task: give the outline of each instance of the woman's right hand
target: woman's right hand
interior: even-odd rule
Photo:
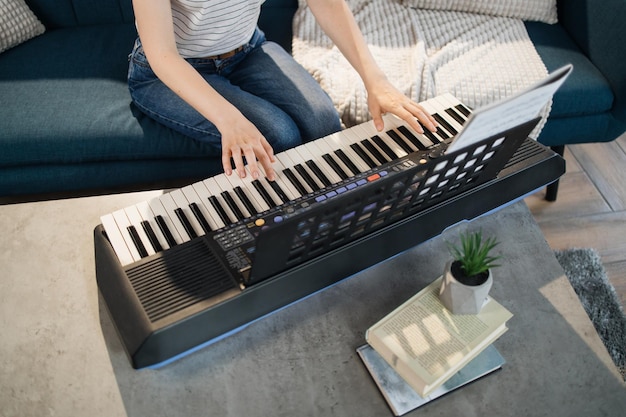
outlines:
[[[244,157],[253,180],[260,178],[263,174],[260,169],[261,166],[266,176],[269,181],[275,180],[275,172],[271,164],[275,161],[273,149],[267,140],[256,127],[239,112],[235,111],[229,122],[221,123],[218,127],[222,136],[222,162],[225,174],[232,175],[232,169],[231,158],[234,163],[236,169],[240,177],[246,177],[246,170],[244,166]]]

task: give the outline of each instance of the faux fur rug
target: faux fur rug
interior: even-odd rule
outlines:
[[[561,251],[555,251],[555,255],[578,296],[584,308],[594,325],[598,333],[625,381],[626,381],[626,316],[614,287],[610,284],[598,253],[593,249],[570,249]]]

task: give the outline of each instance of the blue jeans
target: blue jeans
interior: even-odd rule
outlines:
[[[275,43],[266,41],[264,33],[258,29],[243,50],[224,60],[192,58],[187,60],[215,90],[241,111],[243,115],[255,125],[273,147],[275,154],[304,142],[328,135],[341,129],[338,114],[328,96],[306,70],[302,67],[283,49]],[[131,55],[128,78],[129,88],[133,101],[140,110],[160,123],[194,139],[214,145],[215,156],[221,156],[221,135],[215,126],[163,84],[152,71],[143,51],[141,43],[138,39]]]

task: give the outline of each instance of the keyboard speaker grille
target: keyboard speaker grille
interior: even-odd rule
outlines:
[[[176,246],[127,270],[128,278],[150,320],[154,322],[200,302],[223,293],[229,289],[236,288],[236,284],[227,271],[203,239],[195,239],[182,245]]]

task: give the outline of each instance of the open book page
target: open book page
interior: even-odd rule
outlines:
[[[478,315],[455,315],[449,312],[438,299],[442,278],[435,281],[370,328],[365,335],[368,343],[415,388],[418,393],[425,394],[438,386],[507,330],[505,324],[513,315],[491,297]]]
[[[544,79],[525,90],[513,96],[476,110],[472,114],[461,131],[447,149],[447,153],[455,151],[508,130],[536,118],[568,76],[572,70],[572,65],[567,65],[551,73]]]

